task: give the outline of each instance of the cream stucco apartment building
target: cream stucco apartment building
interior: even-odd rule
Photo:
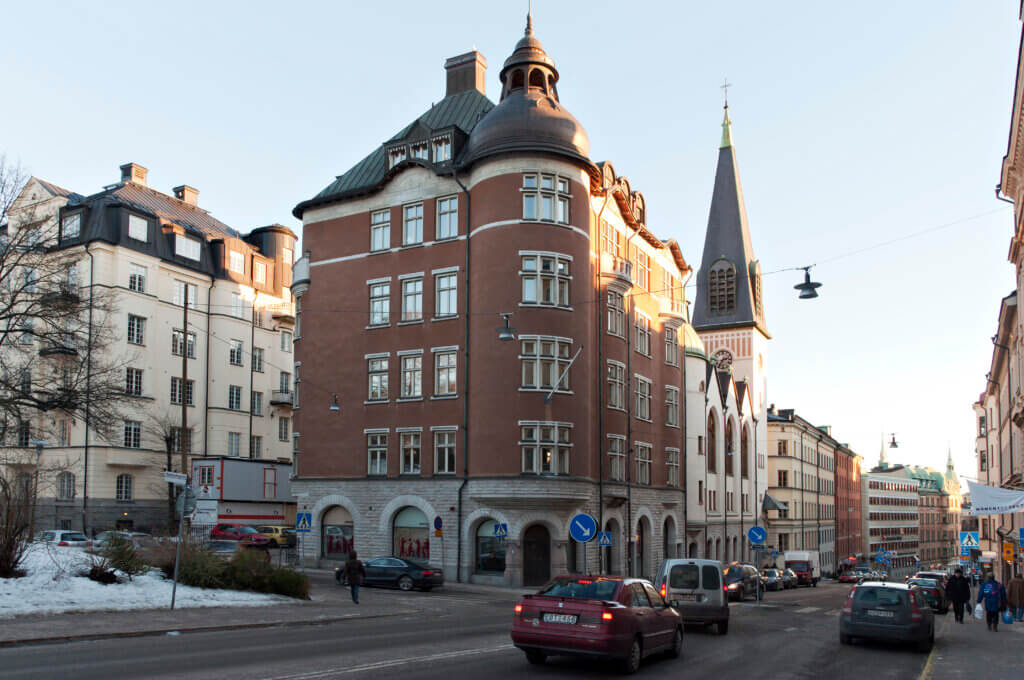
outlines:
[[[296,236],[289,228],[277,224],[242,233],[221,222],[198,205],[198,190],[183,184],[167,194],[147,186],[147,169],[131,162],[121,167],[120,180],[86,197],[31,177],[11,209],[9,229],[18,229],[21,220],[42,218],[48,244],[61,253],[79,253],[72,284],[84,300],[90,287],[116,295],[115,309],[108,321],[114,336],[107,350],[124,365],[123,423],[112,424],[113,435],[104,440],[72,413],[49,411],[25,426],[27,430],[3,444],[16,449],[41,437],[49,441],[42,454],[42,470],[60,469],[60,478],[41,485],[35,528],[68,528],[90,530],[119,527],[159,531],[168,523],[167,488],[162,475],[168,464],[167,439],[175,453],[171,467],[180,469],[182,398],[187,402],[188,450],[192,457],[217,456],[273,462],[292,460],[292,410],[296,405],[292,343],[295,318],[290,288]],[[46,352],[32,372],[32,390],[47,389]],[[187,382],[181,381],[187,363]]]

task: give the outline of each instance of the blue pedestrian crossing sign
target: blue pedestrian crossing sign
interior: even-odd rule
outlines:
[[[612,540],[612,536],[611,532],[598,532],[598,543],[599,547],[612,547],[613,543]]]
[[[588,514],[584,513],[579,513],[572,518],[570,522],[570,535],[573,540],[582,543],[590,542],[597,536],[597,523],[595,518]]]
[[[752,526],[747,534],[749,541],[753,544],[758,545],[764,543],[767,537],[767,532],[763,527],[757,526]]]
[[[496,523],[493,529],[494,537],[499,538],[507,538],[508,534],[508,527],[506,523]]]
[[[297,513],[295,532],[302,533],[307,533],[311,531],[311,513]]]
[[[1020,527],[1019,530],[1018,544],[1023,548],[1024,548],[1024,527]]]
[[[979,531],[960,531],[960,551],[961,557],[970,557],[972,549],[980,549]]]

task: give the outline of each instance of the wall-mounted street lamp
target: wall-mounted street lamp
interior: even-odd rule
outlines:
[[[338,412],[341,410],[337,394],[333,394],[333,400],[328,409],[332,412]]]
[[[513,341],[515,338],[516,329],[510,327],[510,321],[511,313],[502,313],[501,315],[504,320],[504,326],[497,327],[498,339],[501,341]]]

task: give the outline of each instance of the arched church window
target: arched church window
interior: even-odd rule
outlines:
[[[710,314],[723,314],[731,312],[735,309],[736,299],[736,284],[735,269],[727,260],[719,260],[713,264],[709,273],[708,300]]]
[[[545,89],[545,78],[542,71],[535,69],[530,72],[529,81],[529,86],[532,88]]]
[[[512,90],[521,89],[525,86],[525,78],[523,70],[517,69],[512,72],[511,88]]]

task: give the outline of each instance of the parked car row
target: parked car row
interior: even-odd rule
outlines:
[[[219,523],[210,531],[210,540],[217,540],[238,541],[267,548],[294,547],[296,543],[296,533],[293,527],[278,525],[271,525],[255,526],[239,523]]]
[[[404,591],[418,589],[428,592],[434,588],[445,585],[443,570],[425,565],[403,558],[389,556],[374,559],[364,562],[365,574],[363,585],[370,586],[395,587]],[[348,585],[343,566],[335,569],[335,577],[338,585]]]

